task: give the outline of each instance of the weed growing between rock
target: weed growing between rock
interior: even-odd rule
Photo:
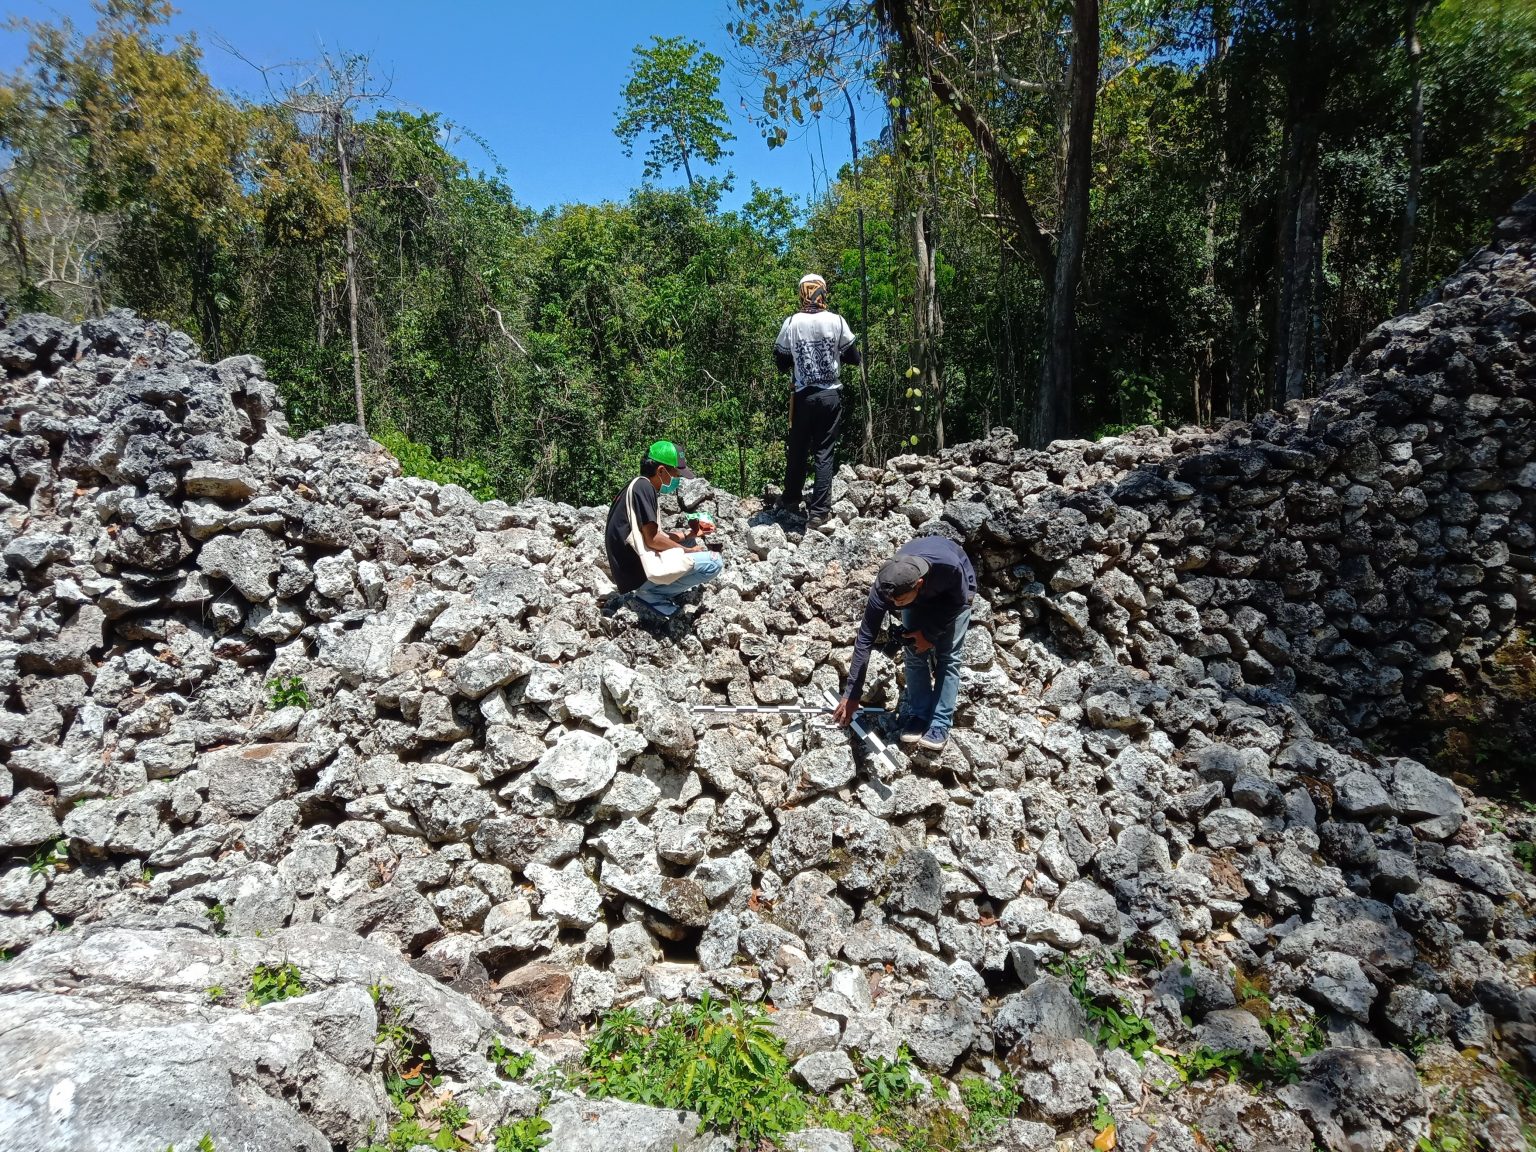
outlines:
[[[832,1099],[808,1092],[793,1078],[791,1064],[765,1010],[736,1000],[726,1006],[705,996],[697,1005],[677,1009],[649,1024],[630,1008],[609,1012],[591,1034],[581,1069],[566,1085],[598,1098],[613,1097],[631,1102],[693,1111],[701,1117],[701,1128],[731,1135],[741,1150],[756,1149],[804,1128],[820,1127],[847,1133],[858,1152],[935,1152],[983,1146],[1018,1111],[1022,1100],[1010,1075],[994,1081],[975,1076],[960,1081],[957,1102],[939,1077],[924,1079],[904,1047],[894,1059],[857,1053],[858,1086],[848,1084]]]
[[[66,868],[69,863],[69,839],[63,838],[35,853],[30,860],[28,866],[29,875],[36,875],[50,868]]]
[[[302,709],[308,709],[311,703],[307,688],[302,677],[295,675],[272,677],[266,683],[269,707],[273,712],[289,706],[296,706]]]
[[[520,1054],[514,1053],[506,1048],[500,1037],[494,1037],[487,1056],[488,1060],[495,1066],[499,1075],[511,1080],[518,1080],[533,1065],[535,1058],[531,1051]]]
[[[410,1026],[398,1008],[393,1008],[382,1020],[374,1040],[384,1050],[384,1076],[385,1090],[398,1117],[382,1143],[372,1142],[357,1152],[398,1152],[421,1145],[447,1152],[468,1148],[469,1144],[457,1134],[469,1120],[468,1110],[447,1095],[438,1098],[436,1090],[442,1078],[434,1072],[434,1058],[426,1043]],[[369,989],[377,1005],[383,1010],[382,997],[387,988],[376,985]]]
[[[514,1121],[509,1124],[498,1126],[494,1135],[494,1152],[536,1152],[548,1143],[547,1135],[551,1127],[548,1122],[539,1116]]]
[[[307,990],[303,984],[301,974],[297,966],[290,962],[277,966],[261,964],[252,971],[251,987],[246,1003],[258,1007],[306,994]]]
[[[789,1077],[790,1064],[763,1011],[736,1001],[725,1007],[706,996],[695,1007],[677,1009],[654,1026],[647,1026],[638,1013],[625,1008],[608,1014],[594,1031],[575,1084],[597,1098],[612,1096],[631,1102],[696,1111],[706,1127],[732,1134],[744,1149],[806,1126],[812,1103]]]
[[[1140,1063],[1152,1052],[1176,1072],[1180,1083],[1189,1083],[1221,1075],[1230,1083],[1240,1082],[1255,1090],[1297,1082],[1301,1074],[1301,1059],[1326,1047],[1326,1039],[1316,1018],[1304,1018],[1275,1010],[1262,986],[1237,973],[1232,991],[1238,1005],[1257,1019],[1271,1043],[1263,1050],[1215,1049],[1202,1045],[1184,1053],[1161,1043],[1154,1026],[1123,997],[1089,991],[1089,960],[1068,958],[1054,968],[1057,974],[1068,981],[1071,991],[1084,1010],[1092,1031],[1090,1039],[1098,1049],[1122,1049]],[[1100,959],[1103,970],[1110,974],[1126,974],[1127,962],[1123,951]],[[1192,974],[1192,965],[1185,963],[1180,971],[1187,977]],[[1194,991],[1186,985],[1186,995]]]

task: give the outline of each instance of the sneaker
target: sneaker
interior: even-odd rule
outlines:
[[[916,742],[918,746],[928,751],[937,752],[943,750],[947,743],[948,731],[934,724]]]
[[[832,519],[831,513],[823,512],[810,515],[807,521],[807,528],[819,528],[829,523]]]
[[[632,598],[634,603],[642,606],[661,617],[669,619],[678,611],[678,605],[675,601],[669,600],[654,601],[636,594]]]
[[[923,721],[906,719],[901,722],[899,739],[901,744],[908,746],[917,744],[924,734]]]

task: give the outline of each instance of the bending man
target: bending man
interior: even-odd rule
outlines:
[[[682,449],[668,440],[651,444],[641,465],[640,474],[621,491],[610,508],[605,531],[605,548],[611,573],[620,594],[633,594],[641,603],[663,617],[670,617],[678,611],[677,596],[719,575],[723,566],[720,556],[684,533],[659,530],[658,494],[676,492],[682,479],[695,476],[686,463]],[[657,553],[680,548],[691,555],[691,570],[664,584],[648,580],[641,557],[631,542],[631,504],[644,547]]]
[[[903,546],[882,566],[873,585],[857,638],[847,688],[833,715],[839,724],[848,725],[858,708],[870,653],[886,613],[900,611],[905,642],[905,688],[898,714],[902,743],[937,752],[947,743],[957,701],[963,648],[970,619],[970,605],[977,586],[974,569],[963,548],[948,539],[934,536],[918,538]]]
[[[835,465],[834,455],[841,414],[840,364],[859,365],[861,358],[854,333],[842,317],[826,308],[827,286],[822,276],[807,273],[798,284],[800,311],[784,320],[774,346],[775,361],[780,372],[794,372],[784,489],[780,507],[791,514],[798,512],[809,455],[814,454],[815,483],[806,511],[810,527],[819,526],[831,518],[831,483]]]

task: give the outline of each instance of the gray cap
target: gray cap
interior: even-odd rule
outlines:
[[[894,596],[903,594],[911,590],[918,580],[926,576],[930,567],[928,561],[920,557],[899,554],[881,566],[875,582],[875,589],[882,599],[891,600]]]

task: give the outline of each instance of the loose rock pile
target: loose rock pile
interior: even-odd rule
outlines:
[[[1373,755],[1354,740],[1460,684],[1536,616],[1536,197],[1422,311],[1381,326],[1319,399],[1212,433],[1184,429],[1020,451],[1007,433],[940,454],[840,472],[831,525],[796,539],[751,502],[687,481],[679,509],[710,507],[725,539],[726,573],[665,630],[604,608],[603,509],[492,501],[400,474],[395,460],[351,426],[289,438],[275,388],[252,357],[202,364],[187,338],[119,311],[77,327],[29,314],[0,331],[0,556],[0,848],[1,1013],[0,1147],[70,1149],[191,1140],[208,1127],[263,1148],[357,1147],[387,1118],[372,1042],[382,1011],[368,985],[419,1021],[447,1073],[473,1087],[485,1125],[533,1106],[530,1090],[496,1080],[483,1056],[493,1032],[531,1043],[621,1005],[718,995],[768,1000],[802,1079],[820,1093],[853,1079],[849,1051],[893,1057],[903,1043],[927,1070],[1009,1067],[1026,1102],[1008,1147],[1049,1147],[1108,1104],[1123,1148],[1195,1149],[1195,1130],[1234,1149],[1391,1149],[1428,1134],[1427,1112],[1449,1106],[1390,1042],[1422,1049],[1419,1071],[1475,1047],[1476,1124],[1494,1147],[1519,1147],[1518,1110],[1492,1064],[1536,1055],[1531,879],[1452,783],[1411,760]],[[845,733],[774,717],[694,716],[690,703],[816,703],[841,684],[870,577],[893,547],[933,531],[964,542],[981,572],[957,728],[943,756],[898,770],[868,759]],[[1166,961],[1116,987],[1174,1051],[1265,1048],[1272,1041],[1233,988],[1262,985],[1270,1005],[1319,1022],[1329,1042],[1277,1101],[1199,1085],[1158,1096],[1172,1068],[1096,1047],[1078,998],[1050,968],[1064,957],[1127,946]],[[318,994],[249,1013],[204,995],[286,956]],[[893,706],[897,665],[877,655],[869,694]],[[580,1108],[554,1146],[579,1147]]]

